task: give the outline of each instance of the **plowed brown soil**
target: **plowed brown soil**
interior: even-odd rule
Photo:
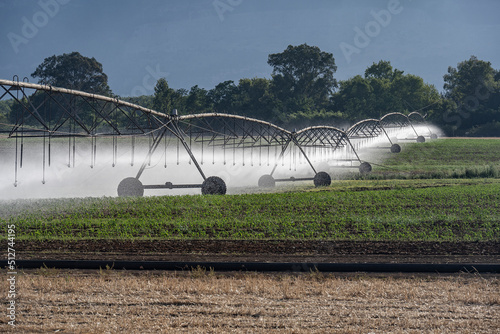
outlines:
[[[21,241],[17,243],[18,259],[39,259],[102,260],[106,259],[117,260],[186,261],[247,261],[270,262],[358,262],[421,263],[500,263],[500,242],[401,242],[393,241],[389,242],[321,241],[311,240],[303,241],[263,240],[246,241],[242,240],[149,240],[137,241],[115,240],[87,240],[85,241],[53,241],[33,242]]]

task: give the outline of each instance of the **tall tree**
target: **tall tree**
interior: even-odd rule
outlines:
[[[450,66],[448,69],[448,73],[444,75],[444,87],[447,98],[450,98],[456,101],[461,101],[468,96],[481,95],[483,92],[486,97],[488,91],[492,91],[497,87],[495,77],[497,73],[492,67],[490,62],[480,60],[475,56],[471,56],[470,59],[460,62],[456,68]]]
[[[444,126],[451,128],[456,131],[455,133],[461,135],[473,132],[480,132],[480,128],[487,125],[491,128],[490,123],[500,122],[500,77],[497,70],[493,69],[490,62],[479,60],[476,56],[472,56],[467,60],[463,61],[458,64],[456,68],[449,66],[447,75],[444,75],[444,82],[445,96],[451,103],[447,103],[448,109],[444,111]],[[500,135],[497,129],[497,133],[488,135]]]
[[[333,75],[336,71],[335,59],[331,53],[323,52],[317,47],[302,44],[298,46],[289,45],[282,53],[270,54],[268,58],[268,64],[273,67],[272,77],[273,79],[273,92],[276,97],[281,103],[281,108],[288,112],[294,112],[305,107],[309,108],[318,109],[324,107],[328,102],[329,97],[337,86],[337,82]]]
[[[435,87],[425,83],[421,77],[409,74],[403,75],[404,72],[393,68],[389,61],[381,61],[378,63],[373,63],[365,72],[365,77],[359,75],[344,81],[340,81],[340,88],[333,98],[336,109],[342,111],[352,120],[357,120],[365,118],[379,118],[385,114],[391,112],[407,112],[427,107],[435,103],[440,100],[439,94]],[[432,109],[426,108],[425,112],[433,112]]]
[[[347,80],[340,81],[340,86],[338,92],[332,97],[336,109],[343,112],[352,120],[367,118],[375,118],[379,117],[379,113],[374,106],[375,95],[373,92],[373,88],[368,80],[367,80],[360,75],[357,75]]]
[[[233,104],[237,90],[236,86],[232,80],[228,80],[218,84],[217,86],[209,91],[207,95],[208,98],[211,102],[215,111],[223,113],[233,113]]]
[[[154,89],[153,108],[154,110],[169,114],[172,110],[172,106],[174,91],[172,88],[170,88],[165,78],[160,78],[157,83]]]
[[[46,84],[58,87],[83,91],[89,93],[112,96],[112,92],[108,85],[108,77],[103,71],[102,65],[94,58],[83,57],[79,52],[72,52],[72,53],[48,57],[41,63],[31,75],[34,78],[39,78],[38,83],[42,84]],[[45,106],[39,112],[48,113],[43,117],[47,122],[56,121],[60,121],[66,126],[72,123],[63,120],[68,117],[67,112],[61,105],[68,107],[68,102],[78,114],[78,117],[85,122],[92,122],[97,117],[95,112],[89,104],[81,100],[72,102],[62,98],[62,96],[51,96],[55,100],[61,100],[58,102],[50,103],[46,103],[44,94],[38,92],[30,96],[30,102],[36,106]],[[23,111],[20,105],[15,104],[12,109],[9,116],[9,121],[15,122]],[[34,118],[29,118],[25,120],[25,124],[36,122]],[[49,109],[47,104],[51,104]]]
[[[203,113],[208,112],[212,110],[212,106],[209,99],[207,89],[201,88],[197,85],[194,85],[190,90],[185,100],[186,112],[190,114],[199,113]]]
[[[106,95],[111,95],[111,91],[108,85],[108,77],[103,71],[103,66],[94,58],[83,57],[79,52],[74,52],[57,56],[56,55],[46,58],[36,69],[31,75],[34,78],[39,78],[39,83],[48,84],[59,87],[84,91],[90,93]]]
[[[369,67],[365,70],[365,78],[385,79],[392,80],[396,78],[401,76],[404,72],[393,68],[390,62],[382,60],[377,63],[374,63]]]
[[[236,113],[255,118],[269,121],[273,121],[275,116],[273,111],[274,105],[274,101],[270,89],[271,84],[270,80],[263,78],[254,78],[250,79],[246,78],[244,79],[240,79],[236,92],[234,96],[233,106]]]

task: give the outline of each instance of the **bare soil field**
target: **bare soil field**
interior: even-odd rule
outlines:
[[[352,276],[327,275],[315,272],[300,275],[288,274],[264,274],[246,273],[220,274],[199,269],[180,273],[152,272],[143,273],[108,270],[98,272],[66,271],[49,269],[21,272],[18,277],[17,322],[16,333],[46,333],[50,332],[75,333],[334,333],[498,333],[500,329],[500,281],[498,277],[469,274],[450,276],[368,276],[359,274]],[[6,320],[3,316],[0,321],[0,330],[9,330]],[[1,297],[7,296],[6,285],[2,284],[0,290]]]
[[[18,241],[18,259],[77,260],[184,261],[242,261],[265,262],[307,262],[314,263],[329,262],[346,263],[350,262],[421,263],[500,263],[500,242],[456,242],[392,241],[388,242],[376,241],[272,240],[142,240],[80,240],[76,241]]]

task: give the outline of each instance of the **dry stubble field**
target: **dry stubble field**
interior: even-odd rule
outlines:
[[[138,273],[110,270],[98,272],[72,272],[50,269],[23,272],[18,279],[18,318],[16,333],[47,333],[52,332],[75,333],[173,333],[177,332],[194,333],[384,333],[392,332],[400,333],[424,332],[429,333],[500,333],[500,281],[497,276],[482,276],[475,274],[448,276],[368,276],[360,274],[344,276],[317,273],[301,274],[272,274],[242,273],[224,274],[201,270],[173,273]],[[1,285],[0,295],[6,296],[5,285]],[[2,317],[2,328],[7,328],[6,319]]]

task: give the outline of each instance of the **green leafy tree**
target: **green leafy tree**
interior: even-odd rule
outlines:
[[[274,110],[274,102],[273,97],[270,91],[271,87],[271,83],[270,80],[263,78],[254,78],[250,79],[246,78],[244,79],[240,79],[236,92],[234,96],[233,106],[236,113],[250,117],[270,121],[274,121],[275,117]]]
[[[382,60],[377,63],[374,63],[369,67],[365,70],[365,78],[370,79],[372,78],[377,79],[386,79],[390,81],[396,78],[401,76],[404,72],[393,68],[389,61]]]
[[[207,97],[210,101],[213,106],[213,108],[216,112],[227,113],[234,113],[233,106],[234,100],[236,96],[238,88],[231,79],[218,84],[215,88],[210,90],[207,95]]]
[[[14,100],[10,100],[0,101],[0,130],[5,131],[9,130],[11,128],[5,124],[10,122],[9,121],[9,114],[13,105]]]
[[[103,66],[94,58],[83,57],[79,52],[74,52],[57,56],[56,55],[46,58],[36,69],[31,75],[34,78],[39,78],[38,82],[42,84],[49,84],[54,86],[83,91],[90,93],[99,94],[110,96],[111,91],[108,85],[108,77],[103,71]]]
[[[340,88],[333,98],[334,104],[336,109],[343,112],[351,121],[359,120],[365,118],[373,118],[377,119],[390,112],[400,112],[405,113],[417,110],[423,110],[429,113],[435,112],[431,107],[440,100],[440,95],[434,86],[425,83],[421,77],[409,74],[404,75],[404,72],[393,68],[389,61],[381,61],[371,65],[365,72],[364,78],[359,75],[344,81],[340,81]]]
[[[160,78],[157,83],[154,89],[153,108],[154,110],[169,114],[172,110],[172,104],[175,91],[169,87],[168,83],[165,78]]]
[[[208,91],[195,85],[190,90],[185,100],[185,104],[186,112],[190,114],[202,113],[209,112],[213,110],[213,108],[210,102],[210,99],[208,95]]]
[[[178,109],[180,113],[186,112],[186,99],[187,91],[183,89],[176,90],[169,87],[168,83],[165,78],[160,78],[157,82],[155,88],[155,92],[152,101],[152,109],[163,113],[170,114],[174,109]]]
[[[479,60],[476,56],[472,56],[467,60],[463,61],[458,64],[456,68],[449,66],[447,75],[444,75],[444,82],[445,98],[451,102],[446,105],[447,109],[443,111],[443,126],[447,131],[458,135],[479,134],[482,127],[489,129],[498,129],[495,124],[500,120],[500,76],[498,71],[493,69],[490,62]],[[493,131],[489,131],[487,135],[500,135],[500,133]]]
[[[336,71],[335,59],[331,53],[323,52],[317,47],[302,44],[298,46],[289,45],[282,53],[270,54],[268,58],[268,64],[273,67],[272,78],[272,91],[280,107],[285,113],[289,113],[307,109],[311,110],[324,108],[328,104],[330,96],[337,86],[337,82],[333,75]]]
[[[485,91],[492,91],[497,88],[498,72],[493,69],[490,62],[480,60],[475,56],[471,56],[470,59],[460,62],[456,68],[450,66],[448,69],[448,73],[443,76],[445,84],[444,83],[445,95],[446,97],[456,101],[463,101],[466,97],[484,93],[485,96],[489,94]]]
[[[172,105],[174,109],[178,109],[179,113],[183,113],[187,111],[186,103],[187,97],[189,92],[185,89],[181,88],[173,91],[175,92],[174,93],[172,99]]]
[[[354,77],[340,82],[338,91],[333,98],[337,110],[345,112],[350,119],[353,120],[367,118],[377,118],[380,114],[375,107],[374,100],[376,97],[374,93],[374,89],[368,80],[364,79],[361,75],[357,75]]]
[[[58,56],[54,55],[45,59],[36,69],[31,75],[34,78],[38,78],[38,83],[103,95],[112,96],[111,88],[109,88],[107,75],[103,71],[102,65],[94,58],[83,57],[78,51]],[[56,101],[48,100],[43,93],[37,92],[28,98],[33,105],[38,106],[38,111],[46,122],[52,123],[55,122],[65,126],[70,126],[71,122],[64,122],[68,117],[68,109],[75,110],[78,114],[79,119],[88,124],[94,123],[98,116],[88,103],[81,100],[72,101],[60,95],[53,95],[52,98]],[[26,125],[36,125],[37,122],[34,117],[24,116],[22,115],[27,114],[20,105],[16,103],[12,108],[9,117],[9,122],[17,122],[20,118]]]

